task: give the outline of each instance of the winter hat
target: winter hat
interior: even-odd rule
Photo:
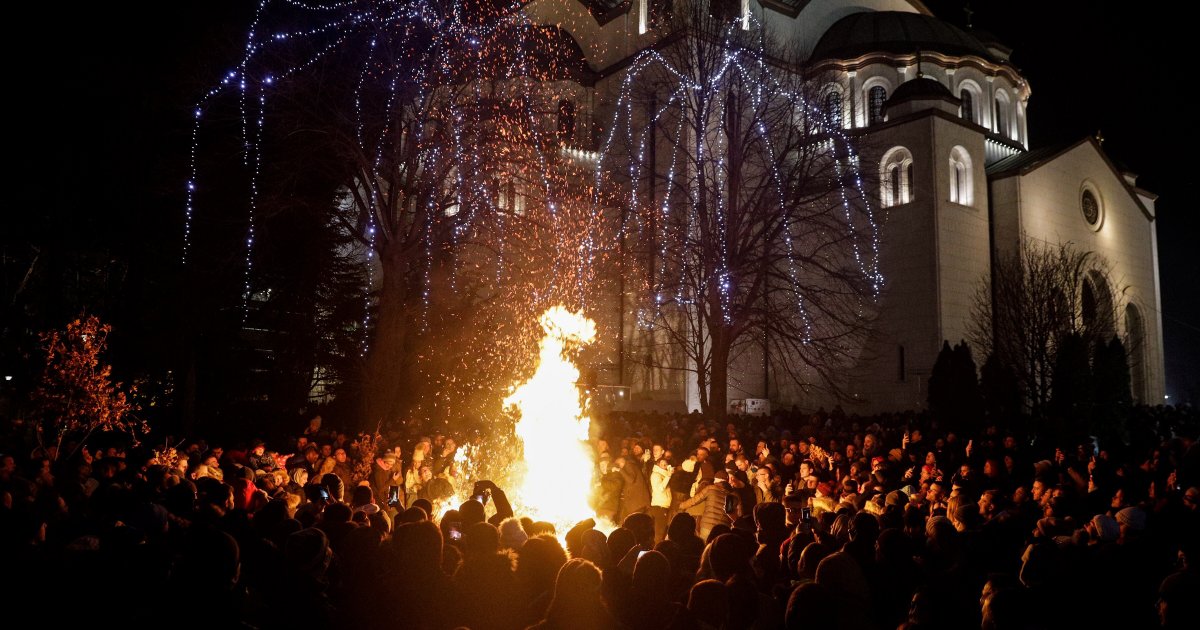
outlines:
[[[325,535],[321,530],[314,528],[307,528],[291,534],[287,537],[284,552],[285,558],[293,570],[301,572],[310,572],[322,570],[328,565],[329,555],[328,541]]]
[[[370,486],[359,486],[355,487],[352,492],[351,498],[352,496],[351,505],[358,507],[374,503],[373,491]]]
[[[1120,535],[1120,527],[1117,521],[1111,517],[1105,514],[1098,514],[1092,518],[1091,522],[1097,533],[1099,540],[1104,541],[1114,541],[1118,539]]]
[[[419,523],[429,519],[425,511],[417,507],[409,507],[395,517],[396,523]]]
[[[1121,526],[1126,526],[1133,531],[1141,531],[1145,529],[1146,525],[1146,513],[1138,507],[1128,507],[1119,511],[1116,516],[1116,520]]]
[[[510,517],[501,522],[500,527],[500,543],[501,547],[514,550],[520,550],[529,538],[518,519]]]
[[[695,470],[696,461],[689,459],[687,459],[682,462],[681,467],[683,471],[689,473],[693,473]]]
[[[925,532],[927,537],[933,537],[937,528],[943,523],[953,529],[953,525],[950,523],[949,519],[944,516],[933,516],[928,518],[926,522]]]

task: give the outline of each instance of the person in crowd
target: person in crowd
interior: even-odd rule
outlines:
[[[654,518],[655,540],[662,540],[665,536],[668,520],[672,506],[672,492],[670,488],[670,481],[674,470],[667,458],[660,458],[655,463],[650,474],[651,501],[648,513]],[[661,451],[661,446],[654,446]]]
[[[375,458],[371,468],[371,473],[369,484],[375,497],[385,499],[391,495],[391,487],[399,486],[398,493],[402,499],[396,509],[406,505],[405,496],[403,489],[403,476],[399,459],[394,452],[388,451]]]
[[[552,598],[543,619],[530,627],[534,630],[610,630],[618,627],[601,597],[602,572],[595,564],[585,559],[575,558],[565,563],[556,576]]]
[[[621,458],[617,459],[623,483],[621,487],[619,517],[622,521],[630,514],[646,511],[649,507],[651,498],[649,484],[644,474],[641,460],[632,456],[628,458]]]

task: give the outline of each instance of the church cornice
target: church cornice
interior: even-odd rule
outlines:
[[[973,68],[988,76],[1003,76],[1013,83],[1024,86],[1028,90],[1028,85],[1016,69],[1009,65],[999,64],[974,56],[950,56],[931,51],[920,51],[920,63],[925,64],[933,64],[947,70],[956,70],[962,68]],[[858,71],[871,65],[882,64],[898,67],[914,66],[919,58],[915,50],[912,54],[898,54],[882,52],[869,53],[850,59],[838,59],[822,60],[810,66],[813,71],[838,71],[845,72]]]
[[[998,140],[1006,140],[998,136],[993,136],[989,129],[941,110],[932,108],[917,111],[894,119],[890,118],[884,122],[864,127],[858,127],[844,130],[850,135],[864,135],[871,134],[905,124],[926,117],[937,117],[977,132],[990,138]],[[1026,149],[1008,139],[1007,143],[1017,150],[1023,151]]]

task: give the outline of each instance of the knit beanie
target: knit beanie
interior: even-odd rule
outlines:
[[[1117,521],[1111,517],[1105,514],[1097,514],[1091,521],[1100,541],[1114,541],[1118,539],[1120,535],[1120,527]]]
[[[1127,526],[1134,531],[1141,531],[1145,529],[1146,525],[1146,513],[1141,509],[1137,507],[1128,507],[1119,511],[1116,516],[1116,521],[1121,525]]]

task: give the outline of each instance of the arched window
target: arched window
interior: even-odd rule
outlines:
[[[903,198],[901,187],[902,183],[902,178],[900,164],[894,162],[888,170],[888,177],[889,195],[890,201],[889,205],[894,205],[900,203]]]
[[[950,151],[949,166],[950,185],[949,198],[951,202],[970,206],[973,201],[972,165],[969,153],[962,146],[956,146]]]
[[[841,93],[833,89],[825,96],[824,111],[826,118],[826,123],[829,130],[835,130],[844,128],[843,119],[843,103]]]
[[[887,96],[887,88],[877,85],[868,89],[868,124],[873,125],[884,121],[883,109]]]
[[[958,83],[960,103],[960,118],[976,124],[983,124],[986,112],[980,111],[982,90],[977,82],[972,79],[964,78]],[[986,106],[986,99],[981,102]]]
[[[1011,137],[1011,131],[1009,123],[1008,106],[1009,105],[1007,95],[1002,91],[997,91],[994,102],[994,122],[995,132],[1005,137]]]
[[[1145,331],[1143,319],[1137,306],[1130,302],[1125,309],[1126,346],[1131,378],[1131,393],[1136,401],[1144,404],[1148,402],[1145,351]]]
[[[1080,312],[1083,326],[1087,332],[1092,334],[1098,339],[1109,340],[1116,332],[1115,319],[1117,315],[1112,293],[1108,281],[1103,274],[1091,269],[1084,278],[1081,289]]]
[[[574,102],[564,99],[559,101],[558,110],[558,134],[561,141],[565,143],[570,143],[573,139],[576,123],[576,114]]]
[[[903,147],[895,147],[885,153],[881,166],[880,174],[881,182],[881,202],[884,207],[889,207],[911,202],[915,198],[913,182],[913,160],[911,152]]]

